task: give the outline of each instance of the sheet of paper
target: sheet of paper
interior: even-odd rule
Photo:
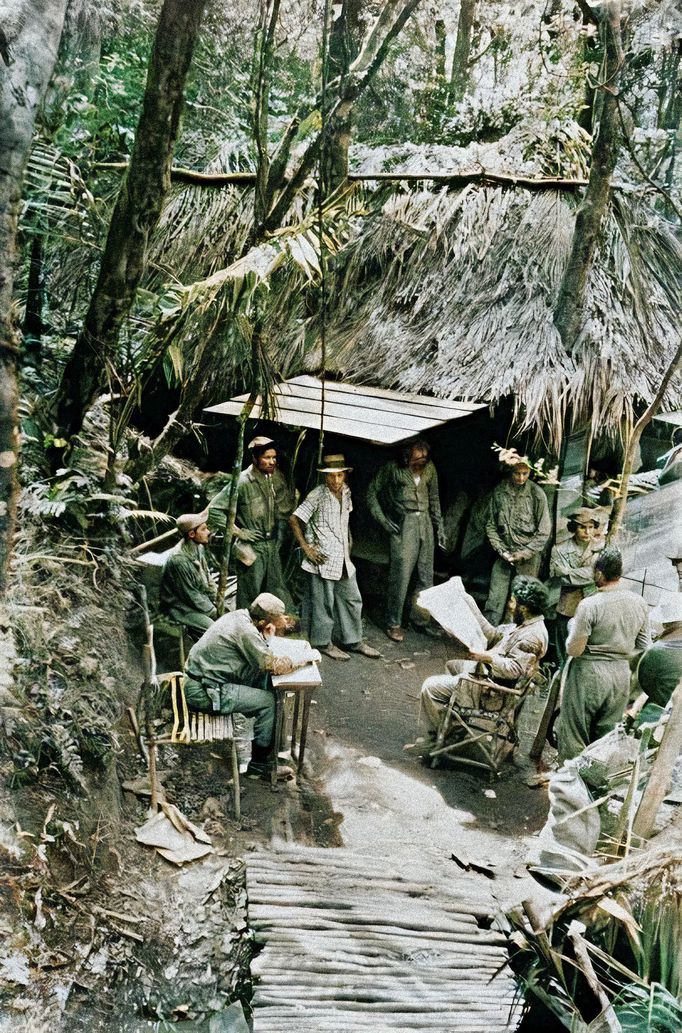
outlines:
[[[322,680],[316,663],[311,664],[285,675],[277,675],[272,677],[272,683],[275,688],[284,688],[288,686],[295,687],[313,687],[322,685]]]
[[[321,655],[318,650],[313,648],[307,640],[298,640],[278,636],[274,636],[268,640],[269,647],[276,657],[287,657],[296,663],[307,662],[319,662],[321,659]]]
[[[465,590],[460,577],[453,577],[449,581],[422,591],[417,598],[417,605],[428,612],[448,633],[469,650],[480,651],[486,649],[487,644],[485,636],[465,597]]]

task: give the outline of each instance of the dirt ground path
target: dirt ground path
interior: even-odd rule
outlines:
[[[416,736],[420,685],[426,676],[441,672],[447,655],[447,643],[407,631],[403,645],[393,643],[372,625],[367,624],[367,640],[385,655],[380,661],[354,656],[349,662],[322,660],[323,685],[311,721],[311,760],[314,777],[330,804],[333,817],[321,810],[320,821],[336,826],[338,844],[376,856],[389,856],[411,866],[419,862],[470,885],[472,893],[490,895],[501,903],[523,899],[523,880],[530,880],[523,867],[529,837],[543,825],[547,810],[546,791],[528,788],[520,771],[510,765],[497,781],[456,768],[430,769],[402,747]],[[462,871],[451,859],[452,852],[493,869],[494,879]],[[324,840],[324,829],[316,829],[320,840]]]

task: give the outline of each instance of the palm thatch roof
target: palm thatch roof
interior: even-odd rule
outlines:
[[[378,214],[364,221],[361,231],[340,256],[330,300],[326,368],[352,381],[461,399],[495,402],[511,395],[520,427],[533,428],[557,444],[568,420],[616,431],[632,419],[636,404],[652,399],[677,346],[682,305],[682,247],[671,228],[632,195],[615,194],[588,289],[583,330],[573,356],[566,353],[553,322],[553,306],[571,243],[577,201],[551,190],[536,192],[470,185],[458,190],[441,189],[391,193]],[[667,409],[681,406],[682,386],[679,379],[672,384],[664,403]],[[317,359],[310,355],[305,367],[312,372]]]

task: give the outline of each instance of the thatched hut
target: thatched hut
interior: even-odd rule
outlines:
[[[619,432],[631,422],[638,405],[651,401],[677,346],[682,305],[682,247],[671,226],[643,205],[635,194],[616,189],[588,289],[583,330],[572,355],[565,351],[553,321],[553,306],[573,235],[576,205],[573,195],[546,188],[534,190],[469,184],[465,187],[392,191],[378,212],[366,220],[337,261],[327,345],[327,369],[359,383],[372,383],[413,392],[496,403],[511,397],[519,429],[534,429],[540,438],[557,447],[567,429],[586,424],[594,431]],[[677,409],[682,397],[680,380],[671,385],[663,406]]]

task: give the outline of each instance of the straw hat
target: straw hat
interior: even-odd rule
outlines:
[[[346,463],[344,454],[334,454],[332,455],[327,455],[323,457],[323,465],[318,468],[318,472],[324,473],[343,472],[351,472],[353,468]]]
[[[262,448],[271,445],[275,444],[274,440],[266,436],[260,436],[256,437],[248,443],[248,447],[250,450],[258,448]]]
[[[190,532],[206,522],[208,518],[208,508],[200,513],[194,514],[183,514],[176,519],[176,527],[181,534],[186,535]]]

